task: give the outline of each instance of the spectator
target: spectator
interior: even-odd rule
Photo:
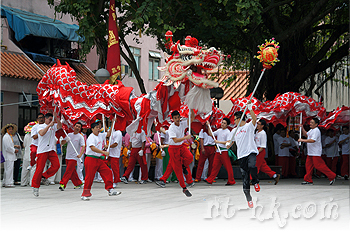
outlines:
[[[343,126],[342,131],[344,132],[340,135],[339,140],[339,145],[341,146],[342,150],[342,155],[341,176],[342,176],[346,179],[344,180],[348,180],[349,176],[349,159],[350,149],[349,142],[350,138],[349,133],[349,127],[347,126]]]

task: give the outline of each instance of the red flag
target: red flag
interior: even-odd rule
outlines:
[[[110,75],[110,84],[115,84],[116,80],[120,79],[121,73],[120,47],[119,42],[118,28],[117,27],[115,5],[115,0],[110,0],[109,19],[109,31],[108,42],[107,63],[107,70],[109,71]]]

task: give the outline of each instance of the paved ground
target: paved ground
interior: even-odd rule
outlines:
[[[258,194],[251,188],[253,198],[255,205],[255,209],[248,209],[242,189],[242,181],[238,180],[235,186],[224,186],[224,180],[219,180],[211,186],[201,181],[189,190],[194,194],[189,199],[182,193],[179,185],[175,183],[167,184],[167,188],[161,188],[152,183],[141,185],[133,183],[126,184],[120,183],[117,189],[123,193],[118,196],[108,196],[103,183],[94,183],[92,189],[93,196],[90,201],[82,201],[80,197],[82,190],[74,190],[71,181],[64,192],[58,191],[58,185],[40,187],[40,197],[33,197],[31,187],[1,188],[1,231],[103,231],[118,231],[133,228],[128,231],[233,231],[238,228],[247,231],[274,231],[282,229],[284,231],[329,231],[337,229],[348,232],[349,226],[349,181],[337,180],[334,186],[329,186],[329,181],[324,178],[314,180],[314,186],[301,186],[302,179],[285,179],[275,186],[272,181],[264,180],[260,182],[261,190]]]

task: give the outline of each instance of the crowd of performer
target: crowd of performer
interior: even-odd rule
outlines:
[[[115,190],[120,182],[127,184],[131,181],[136,181],[140,184],[153,182],[161,187],[165,187],[168,182],[178,182],[187,198],[193,196],[188,188],[193,187],[196,182],[204,181],[211,186],[215,181],[222,166],[227,170],[227,179],[226,186],[236,185],[232,163],[238,161],[243,180],[243,190],[250,208],[254,207],[250,191],[251,184],[256,192],[260,191],[258,172],[264,172],[277,184],[281,178],[297,177],[296,160],[301,164],[305,162],[305,173],[303,185],[313,184],[312,175],[320,178],[323,174],[329,179],[330,185],[334,184],[338,174],[338,178],[349,179],[349,126],[343,126],[339,131],[329,130],[324,133],[318,128],[319,120],[314,117],[307,126],[300,125],[303,137],[299,139],[299,131],[289,130],[280,125],[275,128],[276,132],[273,136],[275,165],[282,167],[282,173],[277,173],[267,165],[268,155],[267,125],[266,121],[257,119],[249,105],[251,120],[247,121],[242,112],[235,112],[233,123],[227,118],[222,119],[221,128],[214,130],[208,122],[198,134],[188,132],[189,124],[193,121],[194,111],[190,119],[181,119],[178,110],[171,113],[173,123],[168,127],[161,127],[157,132],[153,126],[151,135],[146,135],[145,131],[129,135],[125,131],[121,131],[104,128],[100,119],[91,124],[89,130],[80,123],[75,124],[72,132],[67,135],[61,132],[62,125],[56,114],[38,114],[36,123],[29,123],[25,129],[26,134],[23,140],[19,135],[15,124],[8,124],[2,128],[3,139],[2,146],[2,153],[5,160],[4,166],[3,187],[12,187],[16,184],[32,187],[34,196],[38,197],[41,184],[49,185],[59,182],[59,190],[64,192],[70,179],[76,189],[83,188],[81,200],[88,200],[92,197],[91,190],[94,181],[103,182],[109,196],[115,196],[122,193]],[[66,168],[61,179],[62,153],[61,148],[66,143],[65,160]],[[140,165],[139,176],[134,179],[135,163]],[[154,175],[150,173],[150,164],[154,162]],[[19,169],[22,164],[21,181],[18,183]],[[229,130],[230,126],[239,124],[238,129]],[[197,159],[196,175],[192,174]],[[20,154],[23,147],[24,155]]]

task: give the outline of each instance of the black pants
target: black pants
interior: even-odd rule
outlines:
[[[259,181],[257,171],[256,162],[256,158],[257,154],[256,153],[252,153],[247,156],[240,159],[239,158],[240,164],[240,169],[242,174],[243,182],[243,191],[246,197],[247,201],[251,201],[252,199],[251,195],[250,194],[250,174],[252,178],[252,183],[253,185],[260,182]]]
[[[17,159],[14,163],[14,175],[13,180],[14,178],[14,182],[20,182],[20,175],[19,177],[20,171],[21,161],[22,161],[21,159]]]

